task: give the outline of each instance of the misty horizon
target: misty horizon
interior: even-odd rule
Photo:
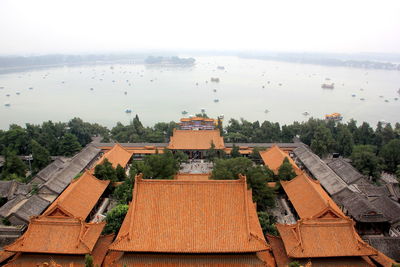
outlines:
[[[0,46],[0,55],[90,54],[107,53],[129,53],[137,51],[226,51],[263,52],[267,51],[305,53],[379,53],[400,54],[400,2],[388,0],[378,2],[374,1],[340,1],[330,2],[313,0],[306,3],[290,1],[269,2],[263,1],[243,2],[218,1],[184,2],[176,0],[166,2],[160,1],[133,2],[129,1],[60,1],[56,2],[47,0],[34,1],[20,0],[5,0],[0,2],[0,35],[2,39]]]

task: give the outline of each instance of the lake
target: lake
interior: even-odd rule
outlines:
[[[354,117],[358,122],[366,121],[375,126],[380,119],[392,123],[399,122],[400,106],[400,96],[397,92],[400,87],[400,71],[394,71],[323,66],[269,61],[224,56],[220,57],[196,57],[196,64],[192,67],[148,66],[141,64],[131,64],[93,65],[39,69],[0,75],[0,104],[0,129],[7,129],[12,122],[23,126],[27,122],[37,124],[47,120],[58,121],[67,121],[74,117],[79,117],[86,121],[99,123],[109,127],[114,127],[117,121],[127,124],[137,113],[144,125],[150,126],[159,121],[177,121],[182,117],[181,112],[185,110],[190,114],[198,114],[203,107],[209,116],[214,117],[224,114],[226,122],[231,118],[263,121],[268,120],[283,124],[306,120],[310,117],[323,118],[325,114],[340,112],[346,121]],[[334,90],[320,88],[323,83],[335,83]],[[218,77],[220,82],[211,82],[210,77]],[[132,109],[132,114],[124,113],[126,109]],[[225,70],[218,69],[217,66],[224,66]],[[302,115],[307,111],[309,116]]]

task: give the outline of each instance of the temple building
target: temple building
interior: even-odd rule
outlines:
[[[205,157],[207,150],[211,148],[213,143],[216,150],[223,150],[225,147],[223,137],[221,137],[219,130],[180,130],[174,129],[173,136],[171,136],[169,144],[167,148],[173,151],[178,150],[182,151],[188,154],[190,158],[201,159]]]
[[[4,266],[13,267],[21,266],[34,267],[53,261],[62,266],[85,266],[85,254],[92,254],[94,262],[100,266],[104,259],[108,245],[113,241],[113,235],[103,236],[100,235],[106,223],[89,223],[86,221],[91,219],[92,211],[110,182],[99,180],[86,171],[82,176],[74,180],[67,188],[49,207],[42,215],[31,218],[27,231],[13,243],[3,248],[7,253],[16,253],[15,256]]]
[[[180,121],[179,125],[181,130],[214,130],[216,125],[217,125],[218,121],[210,118],[197,117],[193,117],[191,118],[182,118]]]
[[[301,170],[296,164],[289,154],[284,151],[278,146],[277,145],[273,145],[272,147],[265,151],[260,151],[260,156],[261,156],[264,163],[270,169],[276,174],[278,174],[279,168],[282,164],[285,158],[287,158],[293,167],[294,172],[298,175],[302,172]]]
[[[281,181],[282,186],[299,219],[295,224],[276,224],[280,236],[266,235],[271,246],[276,262],[278,266],[286,266],[293,261],[297,261],[303,264],[309,264],[317,266],[391,266],[394,261],[371,246],[360,238],[355,228],[355,222],[344,214],[321,186],[319,182],[309,177],[306,173],[302,173],[290,181]]]
[[[143,180],[141,176],[136,176],[132,202],[116,239],[111,245],[104,264],[108,266],[233,266],[275,266],[274,260],[270,253],[270,248],[265,239],[258,220],[255,204],[252,199],[251,190],[247,189],[246,178],[242,175],[239,180],[201,180],[197,181],[179,180]]]
[[[101,164],[103,163],[106,158],[112,165],[115,168],[119,165],[125,169],[130,161],[132,157],[132,152],[127,151],[124,147],[117,143],[109,150],[105,152],[97,162],[96,165]]]

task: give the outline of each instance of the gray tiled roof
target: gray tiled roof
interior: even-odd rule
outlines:
[[[315,154],[308,149],[308,148],[303,145],[293,150],[293,151],[296,156],[302,163],[321,184],[327,192],[331,195],[333,195],[345,189],[347,185],[332,169]]]

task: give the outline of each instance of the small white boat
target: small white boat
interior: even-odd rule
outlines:
[[[214,99],[214,102],[217,103],[219,102],[219,99]]]
[[[12,105],[8,102],[4,104],[4,106],[9,107]]]
[[[16,95],[20,95],[20,92],[18,91],[17,90]]]
[[[188,112],[184,110],[184,111],[181,112],[182,115],[187,115],[188,113]]]
[[[308,112],[306,111],[302,113],[302,115],[307,116],[311,113]]]
[[[128,114],[132,113],[132,110],[130,109],[126,109],[125,112],[126,113]]]

